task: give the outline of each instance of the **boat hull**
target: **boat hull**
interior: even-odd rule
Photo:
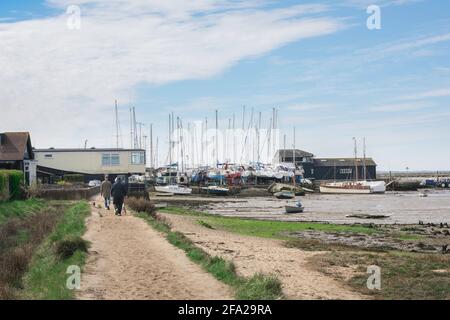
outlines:
[[[187,195],[192,193],[192,189],[188,188],[183,188],[176,186],[155,186],[155,191],[157,192],[170,194],[179,195]]]
[[[339,187],[334,187],[320,186],[320,191],[321,193],[332,194],[370,194],[372,190],[368,189],[355,189]]]
[[[285,210],[287,214],[303,213],[304,209],[304,207],[289,206],[285,206]]]
[[[361,181],[357,182],[329,183],[320,186],[320,192],[330,194],[380,194],[385,193],[386,189],[386,185],[384,181]]]
[[[291,199],[295,198],[295,194],[291,192],[278,192],[273,195],[278,199]]]

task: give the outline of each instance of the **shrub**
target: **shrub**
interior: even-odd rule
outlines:
[[[156,215],[156,210],[154,204],[150,201],[143,198],[129,197],[128,197],[126,201],[126,204],[133,210],[137,212],[144,212],[153,217],[157,216]]]
[[[79,237],[74,237],[76,238],[67,238],[60,241],[56,243],[55,247],[55,251],[57,255],[62,260],[69,258],[78,250],[82,251],[83,252],[87,252],[88,250],[89,245],[87,241]]]
[[[9,194],[9,181],[7,173],[4,171],[0,171],[0,201],[4,201],[9,199],[10,195]]]
[[[277,277],[269,275],[259,273],[248,279],[245,283],[243,283],[240,287],[237,294],[237,299],[242,300],[271,300],[280,299],[282,296],[282,286],[280,281]]]
[[[64,180],[67,182],[76,183],[84,183],[84,175],[82,174],[65,174],[64,176]]]
[[[0,200],[8,200],[10,199],[14,200],[18,200],[23,199],[25,194],[23,186],[24,176],[22,171],[18,170],[0,170]],[[7,190],[9,187],[9,199],[7,195]]]

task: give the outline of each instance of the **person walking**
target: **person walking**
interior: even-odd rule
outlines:
[[[127,189],[125,185],[118,176],[117,178],[116,176],[115,182],[112,186],[111,190],[111,194],[113,198],[113,202],[115,209],[115,214],[119,216],[121,215],[123,206],[124,200],[127,194]]]
[[[105,175],[104,180],[101,184],[100,191],[101,196],[104,198],[105,207],[108,211],[110,209],[110,205],[111,191],[112,185],[108,178],[108,175]]]

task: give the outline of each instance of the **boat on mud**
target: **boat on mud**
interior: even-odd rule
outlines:
[[[224,187],[216,186],[209,186],[207,187],[203,187],[200,189],[204,190],[207,194],[220,195],[224,195],[222,196],[228,195],[229,191],[229,189]]]
[[[294,199],[296,195],[295,194],[294,192],[286,191],[280,191],[282,192],[278,192],[274,193],[274,196],[278,199]]]
[[[286,214],[290,214],[303,213],[304,209],[304,207],[300,201],[297,201],[295,205],[286,205],[285,208],[285,212]]]
[[[176,195],[187,195],[192,193],[192,189],[185,186],[175,185],[167,185],[165,186],[155,186],[155,190],[156,192],[165,193]]]
[[[268,188],[267,190],[273,194],[281,192],[290,192],[295,193],[295,195],[301,196],[308,192],[309,193],[314,193],[314,190],[307,188],[301,186],[288,184],[280,183],[272,183]]]
[[[325,183],[320,186],[320,192],[330,194],[377,194],[375,193],[381,194],[386,192],[386,185],[384,181],[348,181],[344,182],[337,182]]]

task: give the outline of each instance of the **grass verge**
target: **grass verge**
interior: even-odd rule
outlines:
[[[173,245],[185,251],[186,255],[193,261],[200,265],[217,279],[234,288],[235,292],[235,298],[243,300],[273,300],[282,298],[281,282],[274,276],[261,274],[257,274],[249,278],[238,276],[235,270],[235,265],[231,262],[227,261],[220,257],[212,257],[207,253],[196,245],[182,233],[172,231],[170,225],[166,222],[157,218],[156,219],[144,213],[138,213],[138,216],[146,221],[157,230],[163,232],[166,236],[167,240]]]
[[[22,292],[22,298],[31,299],[54,299],[58,300],[74,298],[74,291],[66,288],[66,281],[69,275],[66,272],[67,268],[72,265],[82,268],[84,264],[86,256],[85,248],[81,246],[79,249],[75,248],[70,255],[62,255],[58,254],[57,249],[63,243],[69,241],[78,241],[85,232],[85,219],[90,213],[90,208],[87,202],[82,201],[77,203],[66,210],[63,217],[54,230],[38,249],[34,255],[27,272],[24,277],[24,286]]]
[[[22,218],[33,214],[38,212],[43,209],[49,206],[49,203],[44,200],[31,198],[33,199],[11,201],[5,202],[0,203],[0,224],[5,223],[8,219],[15,218]]]

